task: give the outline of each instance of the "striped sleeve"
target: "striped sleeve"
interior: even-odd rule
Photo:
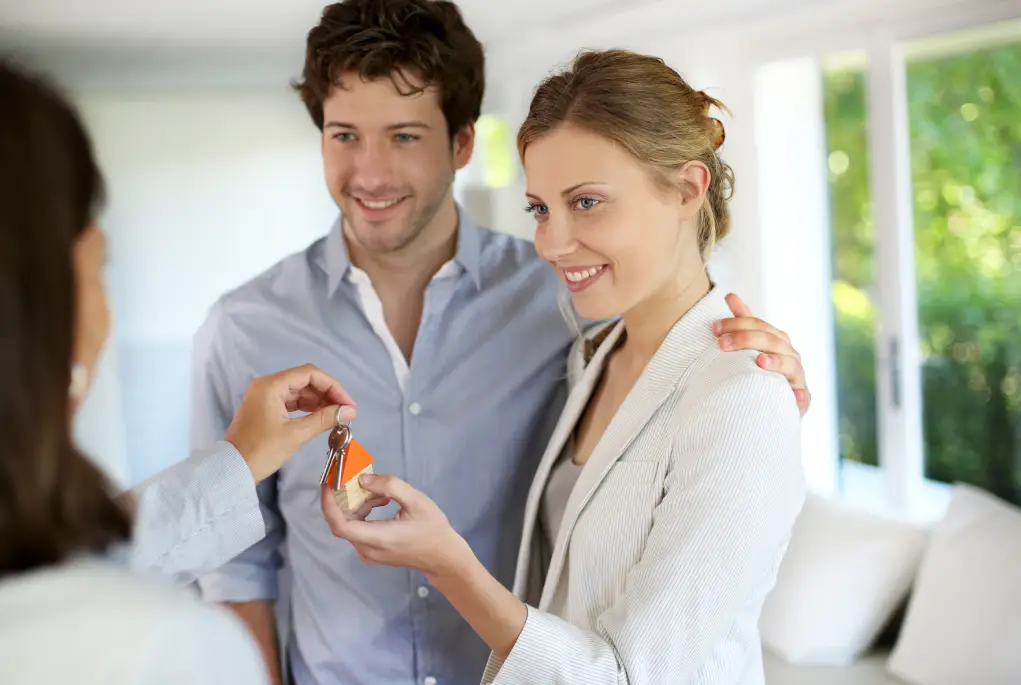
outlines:
[[[654,522],[640,561],[629,570],[622,593],[594,622],[595,630],[585,630],[548,613],[529,608],[526,624],[506,660],[491,659],[482,683],[501,685],[584,683],[588,685],[648,685],[660,683],[718,682],[735,667],[710,657],[717,646],[730,635],[741,609],[771,585],[804,498],[804,479],[800,457],[800,417],[787,382],[779,375],[749,371],[730,377],[702,393],[700,400],[681,404],[664,495],[654,513]]]
[[[229,442],[218,442],[211,449],[200,452],[154,476],[133,490],[137,503],[134,537],[129,563],[134,570],[168,578],[179,584],[189,584],[198,577],[220,566],[263,538],[265,529],[254,479],[242,456]]]

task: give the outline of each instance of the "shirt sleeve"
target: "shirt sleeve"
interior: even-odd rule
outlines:
[[[507,659],[491,658],[482,682],[500,685],[587,683],[591,685],[650,685],[654,683],[690,683],[705,668],[715,647],[726,638],[742,608],[771,586],[804,497],[804,478],[800,458],[800,418],[787,383],[780,375],[745,373],[725,381],[696,405],[688,406],[674,445],[671,465],[641,560],[627,574],[620,596],[593,621],[594,630],[583,629],[551,614],[529,607],[525,625]]]
[[[137,502],[133,544],[130,549],[129,564],[136,571],[164,577],[182,585],[189,584],[199,576],[219,567],[263,538],[265,530],[254,480],[244,459],[230,443],[218,442],[211,448],[198,453],[152,477],[135,488],[132,493]]]
[[[139,676],[136,682],[140,685],[179,685],[184,682],[193,685],[263,685],[268,682],[267,673],[257,645],[240,622],[222,608],[202,605],[189,609],[171,620],[143,657]]]
[[[228,427],[248,385],[255,376],[252,372],[238,368],[239,345],[234,338],[236,331],[232,325],[224,303],[220,300],[211,310],[206,320],[196,333],[193,346],[192,367],[191,449],[204,450],[221,440]],[[205,599],[218,602],[242,602],[277,598],[277,574],[282,562],[279,550],[284,534],[284,525],[277,503],[277,477],[271,476],[258,484],[254,489],[264,533],[257,542],[235,551],[234,555],[198,578],[198,584]]]

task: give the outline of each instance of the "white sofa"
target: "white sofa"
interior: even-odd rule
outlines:
[[[775,586],[766,601],[761,620],[766,685],[1021,685],[1021,509],[968,485],[954,485],[945,517],[930,527],[854,509],[811,494],[798,520]]]
[[[765,676],[766,685],[911,685],[887,672],[888,651],[876,649],[848,666],[828,666],[794,665],[787,662],[767,650],[764,654]]]

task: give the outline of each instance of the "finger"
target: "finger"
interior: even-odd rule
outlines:
[[[784,355],[760,354],[756,361],[758,365],[762,368],[766,370],[782,374],[788,381],[794,389],[800,389],[805,388],[805,378],[803,366],[796,358]]]
[[[736,293],[729,293],[725,299],[731,311],[735,317],[752,317],[753,315],[751,310]]]
[[[312,390],[306,389],[301,392],[298,397],[285,402],[285,407],[288,412],[299,411],[310,413],[329,406],[336,406],[325,398]],[[336,419],[341,422],[349,422],[354,420],[356,416],[356,408],[352,405],[342,405],[339,409],[339,417]]]
[[[339,407],[333,406],[328,406],[315,411],[303,417],[292,420],[287,425],[288,429],[292,431],[292,436],[298,443],[298,448],[322,433],[333,428],[336,424]]]
[[[284,370],[275,376],[275,386],[288,397],[296,397],[303,389],[310,388],[322,395],[330,404],[345,405],[355,405],[355,401],[340,383],[314,365],[308,364],[302,366]]]
[[[763,353],[791,356],[795,358],[799,358],[798,354],[787,339],[770,332],[758,330],[748,330],[725,334],[719,338],[720,348],[727,351],[744,350],[753,350]]]
[[[296,397],[289,398],[284,404],[289,412],[296,411],[312,412],[331,404],[325,398],[311,389],[305,388],[300,391]]]
[[[325,519],[332,533],[337,537],[358,544],[370,544],[375,535],[371,528],[371,524],[362,520],[357,520],[344,512],[337,503],[333,490],[326,486],[321,486],[321,509]]]
[[[388,505],[391,500],[384,496],[372,495],[353,513],[353,517],[358,519],[363,520],[376,508]]]
[[[348,518],[337,503],[332,489],[326,486],[321,486],[321,509],[325,519],[331,531],[335,536],[343,538],[347,530]]]
[[[776,333],[780,333],[777,329],[767,322],[756,317],[743,317],[735,318],[731,317],[718,320],[713,324],[714,331],[717,335],[747,330],[758,330]]]
[[[795,389],[794,393],[800,413],[803,417],[807,412],[811,403],[811,392],[807,388],[801,389]]]
[[[392,475],[371,475],[367,474],[359,477],[359,482],[363,488],[376,495],[384,496],[397,502],[403,508],[413,510],[416,503],[420,503],[425,496],[417,490],[402,480]]]

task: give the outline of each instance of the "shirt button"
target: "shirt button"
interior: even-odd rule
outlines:
[[[425,586],[421,586],[417,588],[417,593],[420,598],[427,598],[430,593],[429,589]]]
[[[411,414],[416,416],[420,414],[422,408],[420,404],[416,402],[411,403],[408,408],[408,409]],[[433,683],[428,685],[434,685]]]
[[[437,681],[436,677],[428,676],[423,679],[423,685],[437,685]]]

